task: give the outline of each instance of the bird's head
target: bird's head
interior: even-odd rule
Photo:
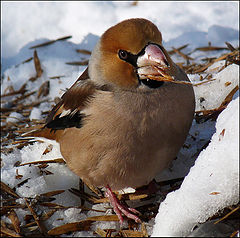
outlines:
[[[132,89],[137,88],[143,85],[149,88],[156,88],[161,86],[163,82],[161,80],[162,77],[169,77],[174,75],[174,70],[173,63],[167,52],[162,45],[162,37],[161,33],[155,25],[147,19],[136,18],[123,21],[110,28],[103,34],[92,53],[89,64],[89,72],[90,78],[100,85],[106,84],[125,89]],[[158,79],[151,79],[151,76],[157,76]]]

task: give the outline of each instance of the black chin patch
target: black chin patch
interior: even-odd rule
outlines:
[[[141,83],[142,83],[150,88],[157,88],[161,87],[164,83],[164,81],[159,81],[148,79],[144,79],[139,81],[141,81]]]

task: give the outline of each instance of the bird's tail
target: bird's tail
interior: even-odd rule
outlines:
[[[58,141],[59,131],[57,131],[44,127],[41,126],[40,128],[36,128],[27,132],[23,133],[19,138],[18,136],[18,140],[23,140],[40,141],[38,140],[44,141],[53,140]]]

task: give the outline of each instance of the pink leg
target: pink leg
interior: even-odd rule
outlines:
[[[110,187],[107,184],[106,189],[106,195],[109,199],[110,202],[113,207],[114,211],[118,217],[122,226],[123,222],[123,218],[121,212],[127,217],[134,220],[136,221],[134,222],[141,223],[141,220],[135,215],[131,213],[139,213],[138,211],[132,208],[129,208],[121,204],[120,203],[120,202],[116,196],[112,191]]]

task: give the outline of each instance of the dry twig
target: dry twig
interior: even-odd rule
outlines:
[[[31,49],[37,48],[49,45],[54,43],[58,41],[61,41],[66,40],[71,38],[73,36],[64,36],[66,37],[62,37],[55,40],[46,41],[46,42],[36,45],[33,46],[28,49]]]
[[[43,225],[41,221],[40,220],[40,219],[35,212],[30,203],[29,203],[27,198],[24,198],[26,204],[29,210],[33,216],[34,219],[41,233],[41,234],[45,236],[47,234],[46,229]]]

